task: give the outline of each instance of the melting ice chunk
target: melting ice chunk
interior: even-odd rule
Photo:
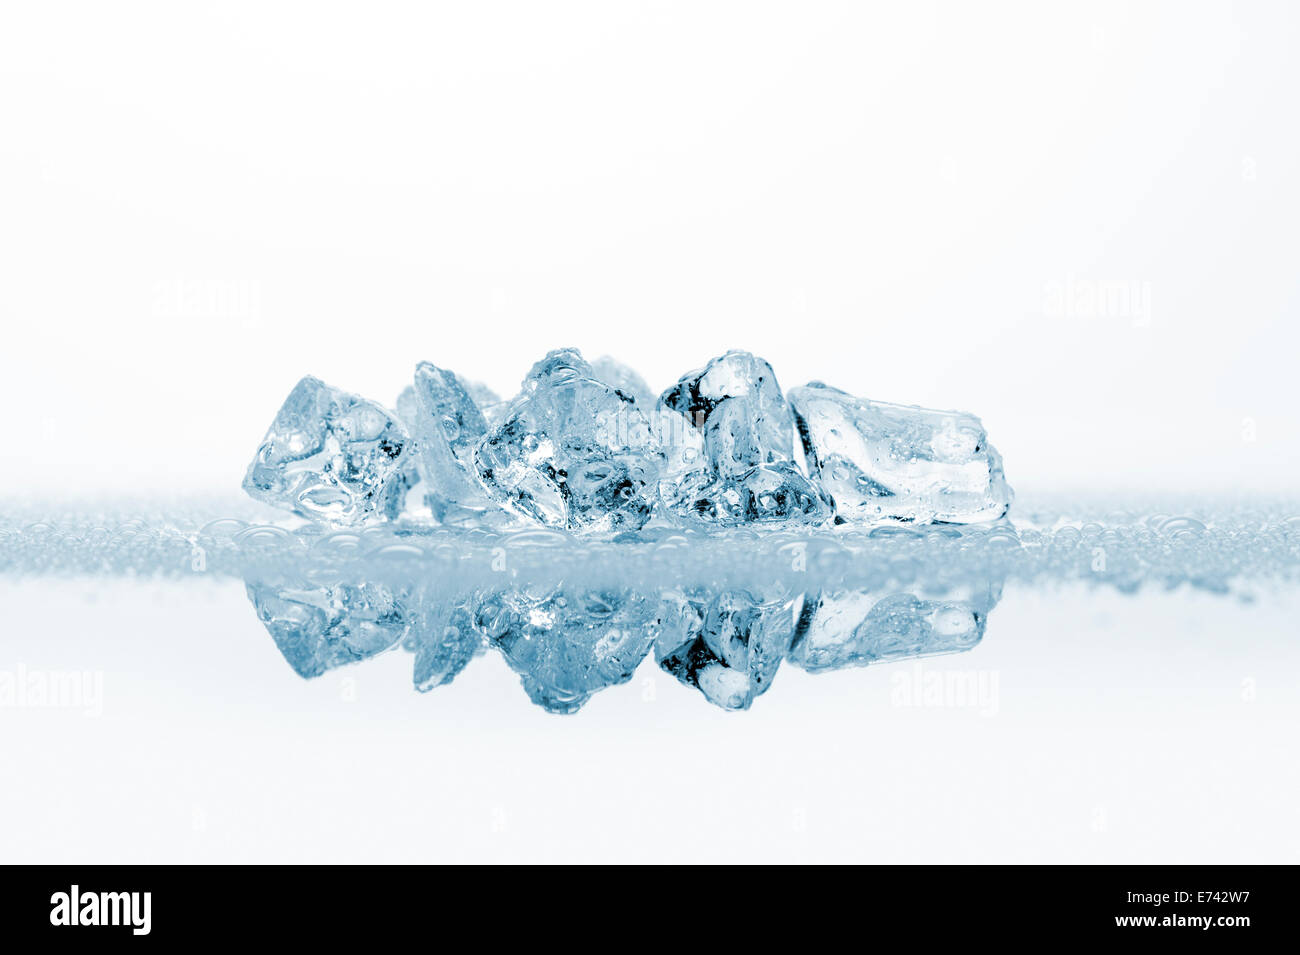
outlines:
[[[406,594],[383,585],[368,583],[319,585],[307,582],[268,582],[249,580],[246,590],[259,618],[290,665],[302,678],[316,677],[333,668],[365,659],[393,647],[405,637],[411,624]]]
[[[386,505],[387,484],[401,472],[409,441],[405,428],[381,405],[331,387],[311,376],[301,379],[281,407],[247,471],[242,487],[253,497],[274,506],[288,508],[310,519],[342,524],[359,524]]]
[[[658,630],[658,601],[629,591],[587,591],[559,589],[535,593],[519,590],[494,592],[480,597],[475,607],[474,623],[519,675],[529,698],[552,713],[573,713],[597,691],[629,680],[641,660],[647,655]]]
[[[682,518],[699,523],[727,526],[759,522],[819,523],[830,516],[830,506],[818,488],[801,473],[794,461],[795,422],[769,363],[746,352],[733,350],[684,377],[659,398],[655,424],[668,461],[659,488],[664,504]]]
[[[922,588],[888,592],[835,590],[809,595],[790,662],[806,670],[816,672],[901,659],[970,650],[983,638],[988,614],[1001,596],[1001,585],[992,582],[954,588],[939,596]]]
[[[816,381],[789,392],[809,466],[833,501],[837,519],[850,522],[898,521],[967,523],[996,520],[1006,513],[1013,495],[1004,478],[1000,455],[990,445],[980,420],[969,414],[912,407],[860,399]]]
[[[579,534],[610,534],[639,529],[651,518],[653,495],[663,456],[647,420],[631,398],[596,378],[590,365],[573,349],[555,350],[535,365],[500,423],[480,441],[473,455],[479,480],[492,498],[513,511],[545,525],[566,528]]]
[[[662,628],[654,649],[659,666],[685,684],[697,687],[710,702],[731,710],[749,709],[754,699],[769,688],[777,670],[794,637],[801,600],[780,597],[763,599],[745,590],[724,591],[713,596],[696,589],[665,595]]]

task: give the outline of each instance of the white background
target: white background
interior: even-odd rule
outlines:
[[[1300,455],[1296,368],[1300,263],[1300,10],[1287,3],[871,4],[223,4],[4,4],[0,19],[0,403],[12,416],[0,452],[0,494],[75,496],[163,491],[232,493],[278,404],[303,373],[390,402],[424,358],[511,393],[533,360],[563,344],[624,359],[659,388],[731,346],[767,356],[786,386],[817,378],[877,398],[978,412],[1020,489],[1294,490]],[[1,711],[3,861],[374,860],[1296,861],[1296,595],[1266,594],[1253,608],[1212,596],[1010,591],[975,651],[925,664],[936,671],[998,676],[997,708],[905,705],[893,695],[910,664],[811,677],[788,667],[748,715],[724,714],[648,665],[568,719],[534,709],[496,655],[427,697],[412,693],[402,653],[303,682],[281,660],[237,585],[0,581],[0,667],[101,673],[102,713],[18,707]]]
[[[746,714],[725,713],[646,661],[630,683],[598,693],[575,717],[553,716],[530,704],[498,653],[473,662],[453,683],[424,695],[411,691],[411,655],[395,652],[304,682],[282,660],[237,584],[90,586],[80,582],[16,585],[0,580],[16,659],[59,673],[92,669],[103,676],[96,707],[0,709],[0,740],[7,774],[0,790],[0,860],[45,863],[470,861],[655,862],[690,861],[1294,863],[1300,856],[1296,811],[1300,772],[1295,756],[1300,652],[1293,635],[1300,602],[1294,594],[1247,606],[1203,593],[1125,597],[1111,592],[1011,592],[991,614],[986,639],[970,653],[814,675],[784,665],[770,690]],[[985,694],[927,696],[927,680],[985,680]]]
[[[982,415],[1017,485],[1286,488],[1300,465],[1295,363],[1300,282],[1297,10],[1289,3],[872,4],[223,4],[6,4],[0,20],[0,401],[17,416],[16,438],[0,443],[0,490],[84,494],[88,489],[233,488],[279,403],[303,373],[390,402],[424,358],[511,393],[533,360],[560,344],[623,358],[660,388],[729,347],[747,347],[770,359],[786,386],[818,378],[875,398],[970,410]],[[1132,302],[1089,303],[1087,289],[1137,289]]]

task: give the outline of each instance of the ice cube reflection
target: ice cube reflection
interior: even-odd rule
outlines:
[[[747,587],[692,585],[654,588],[522,584],[461,590],[403,580],[387,583],[315,576],[247,580],[248,592],[258,616],[294,672],[307,679],[391,650],[413,654],[413,685],[423,692],[451,682],[478,654],[498,652],[517,675],[530,701],[552,713],[575,713],[597,693],[627,683],[649,655],[662,670],[715,706],[743,711],[771,687],[783,662],[814,673],[971,650],[983,639],[988,616],[1001,595],[1002,581],[990,578],[961,584],[926,582],[868,588],[825,587],[802,591],[774,581]]]

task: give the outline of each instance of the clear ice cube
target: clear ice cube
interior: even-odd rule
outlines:
[[[422,361],[415,369],[412,401],[399,401],[399,412],[408,423],[417,448],[418,469],[423,487],[423,496],[435,520],[447,524],[465,524],[496,516],[497,508],[478,481],[473,464],[474,447],[488,430],[487,421],[467,388],[454,373]]]
[[[660,396],[654,422],[667,459],[659,489],[662,502],[675,514],[692,522],[724,526],[760,522],[820,523],[830,516],[829,501],[795,464],[795,420],[769,364],[746,351],[731,351],[686,376]]]
[[[523,590],[503,590],[482,595],[475,604],[474,623],[520,677],[529,698],[550,712],[574,713],[599,690],[627,682],[652,645],[659,626],[659,601],[628,591],[585,591],[559,588],[535,593]]]
[[[608,385],[633,398],[639,408],[649,417],[656,405],[656,398],[645,381],[636,371],[608,356],[603,356],[591,362],[594,376]]]
[[[406,519],[425,522],[434,520],[432,509],[428,499],[428,488],[421,473],[415,425],[421,415],[413,386],[408,386],[399,394],[396,404],[396,416],[403,424],[411,438],[410,450],[404,456],[399,472],[390,480],[385,492],[383,514],[390,520]]]
[[[403,647],[414,653],[413,680],[416,690],[425,692],[451,682],[484,647],[483,637],[473,625],[472,609],[467,603],[424,595],[420,601],[420,607]]]
[[[710,702],[730,710],[748,709],[755,698],[768,689],[795,635],[801,599],[778,596],[760,597],[747,590],[730,590],[712,594],[696,589],[668,593],[663,600],[663,624],[655,645],[655,656],[661,668],[688,686],[695,686]]]
[[[671,490],[679,512],[695,522],[720,526],[772,523],[819,523],[829,516],[829,505],[819,490],[789,462],[756,466],[735,477],[715,479],[700,486],[690,477]]]
[[[411,619],[406,595],[399,590],[375,583],[331,583],[327,585],[301,581],[267,581],[248,580],[247,592],[259,618],[290,666],[303,678],[316,677],[333,668],[366,659],[393,647],[406,637]]]
[[[573,349],[555,350],[535,365],[500,423],[481,439],[473,455],[479,481],[496,502],[529,519],[582,534],[604,535],[636,530],[649,521],[663,455],[647,421],[633,399],[596,378],[591,366]]]
[[[988,614],[1001,596],[1001,584],[989,583],[960,586],[938,595],[921,588],[885,592],[875,591],[832,590],[809,596],[795,645],[788,657],[793,664],[811,672],[817,672],[903,659],[969,650],[979,643],[984,635]]]
[[[347,525],[358,524],[386,508],[389,481],[400,474],[410,441],[403,425],[381,405],[331,387],[311,376],[301,379],[282,405],[247,471],[242,487],[253,497],[274,506],[288,508],[309,519]]]
[[[980,419],[970,414],[913,407],[861,399],[817,382],[790,391],[808,466],[832,501],[838,522],[869,522],[886,521],[968,523],[996,520],[1006,514],[1013,495],[1005,480],[1000,454],[990,445]]]
[[[498,394],[485,384],[470,380],[457,377],[468,395],[487,419],[487,409],[503,405],[504,401]]]

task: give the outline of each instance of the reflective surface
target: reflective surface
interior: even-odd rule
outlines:
[[[6,631],[0,672],[28,685],[27,697],[0,695],[0,735],[6,771],[0,809],[13,824],[0,839],[0,855],[14,862],[303,861],[932,861],[1247,862],[1300,860],[1294,730],[1300,723],[1296,592],[1260,592],[1252,603],[1185,587],[1126,595],[1111,588],[1007,586],[984,636],[970,651],[810,673],[785,660],[772,688],[743,713],[724,712],[645,657],[628,682],[596,692],[576,715],[559,718],[530,703],[503,653],[491,648],[431,693],[411,692],[421,655],[395,649],[304,681],[285,660],[256,616],[241,582],[200,577],[184,580],[46,579],[0,582]]]
[[[628,682],[643,659],[652,654],[661,669],[724,709],[746,709],[771,686],[783,662],[816,672],[971,649],[983,638],[987,617],[1002,592],[1000,580],[970,581],[957,588],[919,582],[905,589],[832,589],[794,593],[775,585],[720,589],[697,586],[657,590],[539,586],[446,592],[433,585],[325,579],[249,579],[247,590],[257,615],[294,671],[306,679],[398,647],[415,655],[414,684],[423,691],[451,682],[472,658],[489,648],[502,655],[534,703],[554,713],[574,713],[599,691]]]
[[[562,534],[313,532],[231,504],[12,513],[0,518],[0,737],[7,769],[0,810],[16,823],[0,839],[4,860],[53,862],[264,861],[922,861],[1245,862],[1300,860],[1294,730],[1299,723],[1300,507],[1282,500],[1102,499],[1093,502],[1023,497],[1010,521],[993,528],[711,535],[669,534],[576,547]]]

